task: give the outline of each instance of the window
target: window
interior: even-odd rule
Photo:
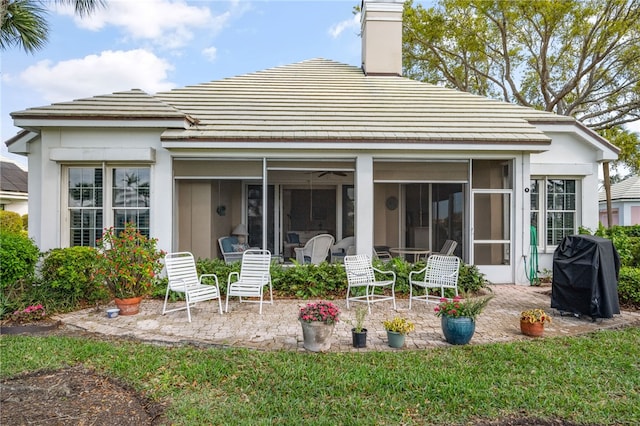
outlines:
[[[112,171],[112,188],[113,194],[112,198],[114,225],[118,232],[124,230],[125,223],[131,222],[135,223],[143,235],[149,236],[149,217],[150,187],[149,182],[150,176],[150,172],[149,168],[114,168]]]
[[[90,246],[94,247],[97,239],[102,235],[103,225],[103,174],[101,168],[70,168],[68,172],[68,199],[70,231],[70,246]]]
[[[146,237],[150,235],[150,168],[120,167],[70,167],[67,171],[67,199],[69,222],[69,246],[95,246],[96,242],[102,235],[104,228],[113,225],[118,231],[123,230],[126,222],[133,222]],[[105,175],[110,178],[105,182]]]
[[[577,231],[577,202],[578,196],[577,192],[578,186],[577,181],[572,179],[533,179],[531,183],[531,224],[537,229],[539,245],[557,246],[566,235],[574,235]]]

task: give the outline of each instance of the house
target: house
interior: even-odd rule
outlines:
[[[640,176],[636,175],[615,184],[611,185],[611,195],[612,225],[621,225],[625,226],[640,225]],[[602,190],[599,194],[600,222],[605,226],[608,227],[606,199],[606,194]]]
[[[137,89],[12,112],[15,125],[26,130],[7,142],[10,152],[28,155],[31,185],[29,231],[42,250],[68,245],[93,245],[103,228],[134,220],[142,230],[157,238],[164,250],[189,250],[199,257],[219,257],[217,239],[230,233],[239,224],[246,225],[249,245],[268,248],[275,255],[282,255],[289,231],[332,233],[336,240],[355,235],[355,252],[370,254],[375,246],[439,250],[447,239],[458,241],[455,254],[475,265],[494,283],[528,283],[526,269],[532,223],[537,231],[540,268],[551,268],[553,251],[563,236],[576,233],[579,226],[595,227],[598,222],[598,170],[600,162],[616,160],[618,149],[572,118],[502,102],[401,77],[402,0],[363,2],[361,68],[320,58],[150,95]]]
[[[28,173],[15,162],[3,159],[0,160],[0,210],[12,211],[24,216],[28,212],[28,188],[27,179]]]

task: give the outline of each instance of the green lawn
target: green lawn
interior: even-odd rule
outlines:
[[[7,377],[21,372],[79,364],[124,380],[153,400],[168,403],[168,417],[177,424],[461,424],[474,419],[495,419],[512,415],[545,418],[559,418],[585,424],[640,425],[640,328],[600,332],[581,337],[545,339],[522,342],[413,351],[319,354],[314,353],[266,352],[237,349],[207,349],[191,347],[163,347],[131,342],[117,343],[62,337],[3,336],[0,340],[1,377]]]

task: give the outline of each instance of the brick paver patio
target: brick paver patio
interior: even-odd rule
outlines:
[[[304,351],[302,344],[302,330],[297,318],[299,308],[310,301],[303,300],[275,300],[273,305],[264,304],[262,316],[258,314],[258,305],[251,303],[238,303],[236,298],[230,305],[229,313],[219,314],[217,301],[198,304],[192,311],[192,324],[187,321],[186,311],[174,312],[161,316],[162,302],[158,300],[144,300],[139,315],[107,319],[106,310],[110,306],[88,309],[59,316],[60,320],[69,328],[110,335],[130,337],[149,342],[163,344],[194,344],[251,348],[261,350],[289,350]],[[559,312],[550,308],[550,287],[536,287],[509,285],[494,285],[490,286],[495,296],[478,319],[475,334],[470,344],[498,343],[532,338],[521,335],[519,328],[519,313],[524,309],[543,308],[553,316],[553,323],[545,327],[545,336],[569,336],[632,325],[640,327],[640,312],[624,311],[610,319],[599,319],[593,322],[590,317],[561,316]],[[359,349],[353,348],[351,342],[351,325],[345,320],[353,320],[355,315],[354,307],[347,311],[344,298],[333,302],[340,307],[342,320],[335,328],[330,352],[387,351],[399,350],[388,347],[382,321],[395,316],[403,316],[416,324],[416,330],[407,336],[405,350],[416,350],[450,346],[444,339],[440,327],[440,319],[434,315],[433,304],[415,304],[409,311],[407,299],[397,299],[397,309],[393,310],[391,302],[376,303],[372,307],[372,313],[366,317],[365,326],[368,330],[367,347]]]

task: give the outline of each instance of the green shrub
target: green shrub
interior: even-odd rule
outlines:
[[[388,271],[390,270],[396,273],[396,282],[395,286],[396,294],[409,294],[409,276],[410,272],[423,269],[426,265],[425,261],[420,261],[414,264],[407,261],[401,257],[395,257],[386,263],[379,260],[374,260],[374,266],[379,269],[384,271]],[[389,276],[382,275],[377,279],[389,279]]]
[[[294,263],[295,266],[285,267],[279,264],[272,265],[271,270],[272,281],[274,289],[284,296],[305,299],[322,297],[325,298],[331,298],[343,293],[346,289],[347,284],[345,271],[342,264],[322,262],[320,265]]]
[[[618,289],[619,300],[622,305],[631,305],[640,308],[640,268],[622,267],[619,274]]]
[[[0,231],[14,233],[21,233],[23,230],[23,223],[21,218],[19,214],[15,212],[10,211],[0,210]]]
[[[475,293],[487,287],[491,283],[487,280],[485,275],[481,273],[476,265],[471,265],[461,262],[459,272],[458,288],[461,293]]]
[[[624,266],[635,266],[640,264],[640,242],[636,239],[640,237],[640,226],[636,225],[632,226],[622,226],[616,225],[610,228],[605,228],[601,223],[594,235],[609,239],[612,241],[620,257],[621,263]]]
[[[27,229],[28,231],[28,214],[25,214],[21,217],[23,229],[26,231]]]
[[[52,304],[77,307],[82,304],[106,301],[110,299],[109,294],[105,286],[94,280],[94,269],[97,262],[97,251],[91,247],[79,247],[74,247],[53,249],[44,254],[43,262],[40,270],[41,274],[41,290],[47,292],[52,300],[47,300],[47,304]],[[51,311],[51,306],[46,307]]]
[[[226,290],[228,277],[231,272],[240,272],[240,262],[236,262],[231,264],[227,264],[220,258],[210,259],[198,258],[196,261],[196,268],[198,275],[207,274],[216,274],[218,278],[220,290],[223,295],[226,294]],[[167,286],[167,278],[165,277],[155,280],[150,297],[161,299],[165,298]],[[185,300],[184,293],[170,292],[168,300],[173,301]]]
[[[0,271],[0,290],[3,290],[14,285],[21,280],[29,280],[34,277],[35,267],[40,255],[38,248],[31,239],[21,233],[16,233],[0,231],[0,257],[2,264]]]

